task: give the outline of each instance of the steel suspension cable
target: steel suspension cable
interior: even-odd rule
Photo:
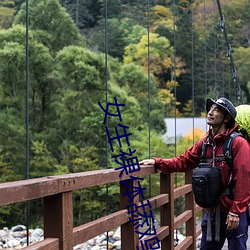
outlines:
[[[148,14],[147,22],[148,38],[147,36],[148,42],[148,146],[149,144],[148,152],[149,158],[151,157],[150,142],[150,127],[151,123],[150,116],[150,0],[147,0]]]
[[[174,104],[175,124],[175,157],[177,153],[177,142],[176,138],[177,136],[177,119],[176,121],[177,115],[177,104],[176,100],[177,96],[176,76],[176,2],[177,1],[173,0],[173,22],[174,26],[173,39],[174,48],[173,61],[173,72],[174,90],[174,95],[175,99]]]
[[[175,99],[174,102],[175,124],[175,157],[177,154],[177,100],[176,102],[177,96],[177,92],[176,75],[176,2],[177,1],[173,0],[173,22],[174,26],[173,39],[173,44],[174,50],[173,61],[174,67],[173,72],[174,90],[174,95]],[[179,242],[177,228],[176,230],[176,236],[175,241],[177,246]],[[175,185],[177,188],[177,173],[175,173]]]
[[[109,77],[108,72],[108,22],[107,24],[108,16],[108,0],[105,0],[105,28],[104,26],[105,32],[105,39],[104,37],[105,43],[105,80],[106,90],[105,94],[106,102],[106,106],[107,108],[108,100],[108,81]],[[109,211],[109,187],[107,183],[106,185],[106,215],[108,215]],[[106,169],[108,169],[108,155],[109,157],[108,150],[108,146],[109,140],[108,142],[108,137],[106,134]],[[108,231],[107,233],[107,244],[106,246],[108,250],[108,247],[109,242],[108,239]],[[107,129],[108,127],[108,117],[107,115],[106,124]]]
[[[26,45],[25,49],[26,57],[26,106],[26,121],[25,119],[26,127],[26,174],[25,178],[28,179],[29,179],[29,163],[30,165],[29,158],[29,0],[26,0]],[[25,210],[26,218],[26,226],[27,234],[26,232],[27,245],[29,245],[29,220],[30,206],[30,202],[26,202]]]
[[[175,117],[174,121],[175,131],[175,143],[174,154],[176,157],[177,151],[177,131],[177,119],[176,121],[177,116],[177,112],[176,99],[177,95],[176,80],[176,4],[175,0],[173,0],[173,30],[173,48],[174,46],[173,55],[173,72],[172,79],[174,83],[174,113]],[[175,178],[175,185],[177,182],[177,178]],[[176,177],[176,174],[175,175]]]
[[[191,31],[192,48],[192,63],[191,61],[192,67],[191,77],[192,81],[192,108],[193,124],[193,145],[195,141],[194,125],[195,111],[195,104],[194,106],[195,101],[195,97],[194,74],[194,31],[193,22],[194,18],[193,9],[193,0],[191,0],[191,27],[192,33]]]
[[[147,36],[148,42],[148,59],[147,57],[148,63],[148,158],[151,158],[151,129],[150,104],[151,93],[150,84],[151,83],[150,78],[150,0],[147,0],[147,13],[148,11],[147,20],[147,28],[148,38]],[[148,184],[149,188],[149,196],[150,198],[152,194],[151,183],[151,176],[150,174],[148,178],[149,182]],[[150,222],[150,226],[151,228],[152,221],[151,219]]]
[[[204,0],[204,7],[203,5],[204,13],[204,89],[205,97],[207,97],[207,52],[206,35],[206,0]]]
[[[227,47],[227,57],[229,58],[231,67],[233,80],[234,84],[234,91],[236,88],[236,93],[238,101],[239,105],[240,104],[242,103],[241,88],[239,81],[237,81],[237,75],[232,53],[231,46],[229,42],[226,28],[225,21],[222,11],[220,0],[216,0],[219,12],[220,18],[220,23],[221,31],[223,32]],[[237,88],[236,86],[237,84]]]
[[[215,22],[216,18],[215,9],[215,0],[213,1],[214,11],[214,89],[217,93],[217,60],[216,62],[217,58],[217,35]]]
[[[221,39],[218,39],[218,48],[219,52],[218,54],[220,58],[219,57],[220,65],[219,70],[220,70],[222,85],[222,96],[225,96],[225,81],[224,76],[225,78],[224,73],[225,68],[224,65],[224,61],[222,57],[221,59],[221,52],[222,52],[224,48],[224,44],[222,40],[221,42]]]
[[[229,74],[228,79],[229,93],[229,98],[232,99],[231,94],[231,77]],[[229,73],[231,69],[231,68],[230,64],[229,67]]]

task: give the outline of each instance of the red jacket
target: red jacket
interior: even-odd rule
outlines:
[[[234,200],[230,200],[227,196],[223,194],[220,199],[221,211],[227,212],[229,211],[241,215],[245,211],[250,200],[250,144],[245,139],[238,135],[234,140],[232,145],[233,165],[233,178],[235,186],[234,187]],[[213,159],[213,144],[214,146],[215,157],[223,157],[223,146],[225,139],[229,134],[238,129],[238,125],[235,125],[232,129],[228,129],[225,133],[216,135],[213,140],[209,135],[210,131],[206,135],[206,136],[184,152],[185,153],[178,157],[169,159],[155,158],[154,159],[156,163],[155,166],[162,172],[166,174],[176,172],[184,172],[189,171],[197,167],[200,162],[200,157],[202,149],[202,145],[203,141],[210,144],[207,147],[206,159]],[[227,185],[230,178],[231,171],[226,161],[215,162],[215,166],[221,169],[221,183],[223,190]]]

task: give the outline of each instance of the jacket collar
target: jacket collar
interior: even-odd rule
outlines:
[[[224,133],[222,133],[215,135],[214,139],[212,136],[212,130],[211,127],[207,133],[207,142],[210,143],[214,141],[219,141],[223,140],[229,135],[233,132],[236,131],[238,131],[238,124],[236,124],[231,128],[227,129]]]

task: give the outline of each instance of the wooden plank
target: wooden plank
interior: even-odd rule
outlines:
[[[178,228],[186,222],[192,217],[192,211],[190,210],[188,210],[184,212],[174,219],[174,229],[177,229]]]
[[[188,249],[193,243],[193,237],[191,236],[189,236],[187,237],[175,247],[175,250],[177,250]]]
[[[167,194],[161,194],[159,195],[158,195],[149,199],[148,199],[152,208],[153,209],[154,209],[168,203],[169,201],[169,195]]]
[[[16,203],[44,197],[44,196],[53,195],[57,193],[58,193],[58,181],[56,177],[55,178],[51,177],[50,178],[46,177],[42,178],[37,178],[26,180],[17,181],[5,183],[1,183],[0,186],[0,206]]]
[[[157,235],[159,240],[163,240],[165,238],[169,235],[169,227],[167,226],[163,226],[157,229]]]
[[[74,228],[73,231],[74,245],[76,245],[91,239],[96,236],[111,230],[129,221],[129,216],[127,212],[127,209],[122,209],[124,210],[121,210],[93,221],[80,226]],[[149,201],[152,208],[153,209],[162,205],[168,202],[168,194],[163,194],[150,198]],[[148,209],[150,208],[146,207],[146,211],[150,210]]]
[[[197,213],[201,211],[202,211],[202,212],[206,210],[207,209],[204,209],[196,204],[195,207],[195,213]]]
[[[72,196],[72,192],[65,192],[67,193],[58,194],[53,196],[45,197],[44,200],[44,238],[59,238],[60,249],[65,250],[73,250],[73,217]]]
[[[124,209],[119,211],[103,217],[88,223],[79,226],[74,228],[73,231],[73,239],[74,245],[80,244],[87,241],[88,240],[93,238],[96,236],[111,230],[129,221],[129,218],[127,213],[127,209]]]
[[[188,193],[192,192],[192,186],[191,184],[188,184],[181,186],[177,188],[175,188],[174,193],[174,199],[176,199],[182,196],[183,195],[187,194]]]
[[[197,225],[196,231],[196,235],[197,237],[201,235],[202,231],[202,229],[200,225],[198,227]]]
[[[169,227],[165,226],[163,227],[161,227],[156,230],[157,231],[156,235],[145,237],[141,242],[140,240],[140,245],[138,246],[139,250],[146,249],[150,248],[148,247],[146,247],[145,241],[148,241],[152,239],[152,240],[157,237],[160,241],[167,237],[169,234]],[[156,244],[155,248],[157,246]]]
[[[24,250],[59,250],[59,239],[53,238],[46,238],[48,239],[44,239],[43,241],[32,244],[26,247],[22,248]]]
[[[59,180],[59,186],[60,192],[70,191],[73,190],[91,187],[110,183],[115,182],[119,182],[130,178],[130,176],[139,177],[146,176],[157,173],[157,172],[154,166],[148,165],[150,166],[145,166],[138,171],[131,173],[127,176],[124,172],[121,177],[119,177],[121,170],[109,169],[92,171],[76,173],[72,174],[62,175],[58,176]]]

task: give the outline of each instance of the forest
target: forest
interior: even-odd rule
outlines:
[[[246,0],[221,0],[224,20],[220,17],[216,0],[147,0],[38,0],[1,0],[0,6],[0,183],[32,178],[117,167],[112,156],[118,155],[121,149],[118,143],[113,143],[113,152],[107,142],[106,127],[113,132],[120,120],[111,116],[104,122],[105,114],[99,104],[106,108],[107,103],[115,103],[115,96],[119,104],[124,104],[120,109],[123,126],[129,126],[130,138],[130,146],[139,160],[155,156],[169,158],[181,153],[203,134],[197,130],[194,139],[192,131],[183,138],[177,138],[177,145],[171,145],[161,139],[166,130],[164,117],[205,117],[205,98],[224,96],[232,100],[235,105],[250,102],[250,73],[249,69],[250,43],[250,2]],[[75,225],[97,218],[106,213],[107,186],[74,192]],[[25,203],[20,205],[0,207],[0,227],[18,224],[25,219]],[[30,224],[42,226],[41,216],[42,210],[41,201],[35,201],[30,204]],[[117,210],[119,206],[118,185],[109,185],[108,190],[109,212]],[[157,192],[159,184],[156,177],[149,182],[154,184],[149,191]],[[222,29],[222,20],[225,24],[230,48],[227,45]],[[233,71],[228,55],[232,55],[237,73]],[[181,184],[182,178],[176,178],[176,185]],[[128,147],[124,142],[123,152],[127,151]],[[144,185],[148,187],[149,180],[144,180]],[[116,113],[115,107],[110,112]]]

